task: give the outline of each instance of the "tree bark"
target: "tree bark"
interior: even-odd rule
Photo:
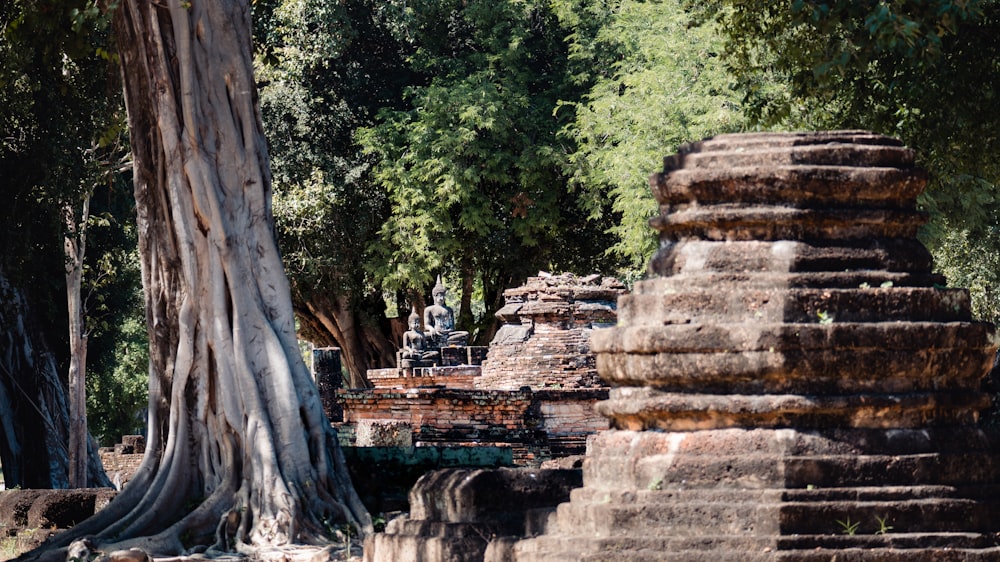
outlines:
[[[55,362],[33,318],[29,304],[22,291],[10,284],[4,274],[0,271],[0,338],[0,458],[6,487],[37,488],[64,488],[68,486],[68,453],[67,446],[69,421],[66,392]],[[88,439],[86,462],[88,481],[97,486],[111,486],[103,471],[94,441]]]
[[[87,488],[87,456],[88,434],[86,415],[86,388],[85,384],[86,368],[87,339],[84,329],[84,314],[81,290],[86,243],[86,226],[89,216],[90,197],[86,197],[83,202],[81,222],[77,222],[75,209],[68,204],[63,207],[64,220],[67,230],[64,237],[64,250],[66,262],[66,281],[69,333],[70,362],[68,379],[69,395],[69,486],[73,488]]]
[[[323,413],[318,393],[297,347],[289,289],[277,247],[271,211],[271,178],[253,80],[248,2],[242,1],[123,0],[116,14],[115,28],[121,57],[132,147],[139,242],[150,345],[150,376],[147,448],[142,465],[118,498],[102,511],[58,538],[52,546],[64,546],[77,537],[91,534],[102,549],[136,547],[161,556],[208,549],[250,551],[293,543],[328,543],[337,528],[352,527],[361,534],[371,530],[370,518],[353,489],[334,432]]]
[[[464,253],[460,263],[460,280],[461,284],[460,291],[459,312],[457,320],[457,328],[463,330],[472,332],[473,328],[474,318],[471,308],[472,296],[476,271],[473,265],[473,250],[470,246]],[[470,337],[469,344],[474,346],[475,342]]]
[[[296,310],[298,317],[305,327],[305,331],[315,344],[322,347],[335,346],[341,348],[341,357],[349,376],[347,383],[350,388],[366,388],[371,386],[366,376],[367,370],[375,368],[394,367],[395,351],[400,343],[394,345],[386,336],[384,332],[385,327],[367,324],[359,318],[357,312],[351,305],[349,295],[338,295],[333,300],[312,295],[308,300],[301,299]]]

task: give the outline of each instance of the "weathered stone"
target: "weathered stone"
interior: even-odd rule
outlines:
[[[355,425],[356,446],[363,447],[413,447],[412,427],[409,423],[397,420],[361,420]]]
[[[597,409],[616,427],[589,440],[583,484],[557,512],[544,536],[522,541],[497,554],[522,562],[560,560],[671,560],[908,561],[1000,559],[995,533],[1000,526],[1000,445],[975,425],[989,402],[981,384],[995,354],[992,326],[971,321],[967,292],[940,288],[944,280],[933,273],[929,254],[913,237],[925,218],[915,207],[927,175],[914,167],[913,153],[897,141],[862,131],[824,133],[725,135],[682,148],[651,181],[662,214],[650,223],[660,232],[661,247],[649,266],[656,277],[641,282],[618,302],[619,326],[592,334],[600,376],[615,387]]]
[[[62,489],[58,490],[42,489],[10,490],[0,491],[0,527],[19,528],[67,529],[105,507],[116,494],[115,490],[108,488],[89,488],[87,489]]]
[[[145,450],[145,437],[141,435],[124,435],[122,438],[122,444],[131,449],[130,453],[135,454],[144,454]]]
[[[336,421],[343,419],[343,414],[336,397],[337,390],[343,387],[343,379],[340,348],[335,347],[315,348],[312,355],[314,374],[324,411],[331,420]]]
[[[525,285],[504,291],[506,304],[496,315],[504,322],[491,342],[488,355],[482,365],[482,377],[476,381],[476,387],[514,390],[526,385],[533,388],[591,388],[604,386],[598,378],[594,357],[590,350],[590,334],[617,322],[616,299],[626,291],[617,279],[595,275],[579,278],[571,274],[541,275],[527,279]]]
[[[494,470],[452,469],[431,472],[421,477],[410,493],[411,514],[393,520],[387,525],[386,532],[369,538],[365,545],[365,562],[396,562],[402,560],[444,560],[456,562],[482,561],[491,542],[500,540],[504,546],[494,545],[490,550],[495,559],[506,556],[513,541],[502,538],[536,532],[557,504],[568,499],[570,491],[581,484],[580,470],[548,470],[502,469]]]
[[[369,446],[378,444],[378,439],[373,439],[373,431],[387,439],[383,433],[392,427],[407,427],[410,443],[417,447],[445,445],[458,446],[504,446],[512,450],[514,464],[521,466],[536,466],[551,457],[584,453],[587,436],[608,427],[607,420],[593,411],[593,403],[608,397],[607,388],[532,391],[529,387],[517,391],[428,387],[424,388],[392,389],[381,388],[343,391],[340,396],[345,413],[345,427],[354,426],[355,440],[344,445]]]

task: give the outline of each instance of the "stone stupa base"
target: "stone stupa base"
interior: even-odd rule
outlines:
[[[932,429],[847,429],[810,432],[792,429],[725,429],[685,432],[608,430],[592,438],[584,466],[584,486],[572,492],[571,501],[560,505],[543,535],[515,543],[512,554],[518,562],[571,560],[660,561],[836,560],[895,561],[1000,560],[1000,485],[1000,457],[995,441],[975,427]]]

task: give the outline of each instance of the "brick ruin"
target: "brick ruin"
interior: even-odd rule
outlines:
[[[967,291],[943,288],[945,280],[932,272],[931,256],[914,236],[926,219],[915,207],[926,177],[914,164],[913,152],[892,139],[860,131],[724,135],[681,148],[650,181],[662,213],[651,223],[660,232],[661,248],[651,262],[651,276],[619,301],[617,327],[593,332],[592,343],[600,376],[614,387],[597,408],[612,425],[589,440],[581,484],[547,518],[527,508],[521,536],[486,536],[472,549],[466,537],[490,527],[490,519],[468,508],[446,513],[419,512],[398,520],[366,543],[365,559],[372,562],[397,559],[433,545],[437,559],[503,561],[815,561],[825,560],[917,561],[1000,560],[1000,457],[997,439],[978,425],[979,415],[991,402],[981,385],[996,352],[992,326],[972,321]],[[468,493],[442,486],[434,502],[460,505]]]
[[[589,347],[591,331],[614,325],[617,298],[626,290],[616,279],[594,275],[580,278],[572,274],[541,275],[530,278],[524,286],[504,291],[506,305],[497,314],[504,323],[488,348],[442,348],[442,357],[467,357],[466,363],[423,367],[372,370],[367,373],[374,389],[336,389],[336,403],[326,407],[339,432],[342,444],[349,447],[494,447],[510,449],[510,464],[537,467],[548,459],[583,454],[587,436],[608,427],[607,420],[592,410],[595,403],[608,397],[607,386],[597,376],[596,361]]]
[[[138,469],[141,464],[145,451],[145,438],[141,435],[124,435],[121,442],[112,447],[100,447],[99,453],[105,472],[111,480],[115,487],[120,490],[124,487]]]
[[[547,388],[595,388],[604,387],[597,373],[595,357],[590,350],[590,335],[593,330],[615,326],[617,298],[625,292],[625,286],[615,278],[593,275],[581,278],[565,274],[558,276],[541,276],[529,278],[525,285],[504,291],[505,305],[496,314],[503,323],[490,345],[488,355],[482,366],[482,373],[475,383],[477,388],[514,390],[526,386],[534,389]]]

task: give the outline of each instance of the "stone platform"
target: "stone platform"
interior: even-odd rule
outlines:
[[[476,381],[481,375],[481,369],[479,365],[463,365],[459,366],[441,366],[415,367],[410,369],[396,368],[374,369],[367,371],[367,378],[374,388],[396,389],[439,386],[460,389],[471,389],[476,388]]]

